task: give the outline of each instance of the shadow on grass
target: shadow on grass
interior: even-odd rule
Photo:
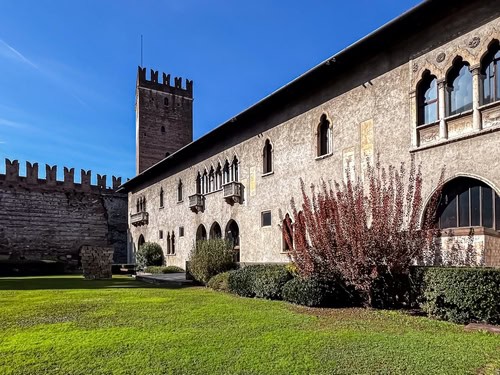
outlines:
[[[0,278],[0,290],[57,290],[80,289],[104,289],[127,288],[164,288],[167,286],[161,285],[154,285],[134,280],[136,279],[125,277],[116,277],[106,280],[87,280],[80,276],[38,276],[36,277],[8,277]],[[168,286],[169,289],[178,289],[182,286]]]

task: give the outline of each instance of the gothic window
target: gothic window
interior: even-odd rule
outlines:
[[[500,198],[492,188],[482,182],[472,178],[459,177],[451,181],[444,186],[437,211],[439,227],[443,229],[448,228],[480,226],[500,230]]]
[[[330,123],[327,119],[325,114],[323,114],[320,119],[320,122],[317,129],[317,156],[327,155],[331,153],[331,132]]]
[[[470,67],[468,63],[463,61],[462,58],[457,58],[447,76],[448,102],[448,115],[453,115],[472,109],[472,75],[470,71]]]
[[[234,182],[232,181],[236,182],[239,181],[239,171],[238,160],[236,156],[235,156],[232,162],[231,167],[231,177],[230,175],[231,180],[229,181]]]
[[[182,180],[179,180],[179,182],[177,188],[177,201],[179,202],[183,201],[183,187]]]
[[[223,172],[223,184],[226,184],[230,182],[230,168],[228,160],[227,159],[224,165]]]
[[[170,233],[167,232],[167,255],[170,255],[171,253],[171,240]]]
[[[138,249],[140,249],[143,244],[144,246],[145,240],[145,239],[143,235],[142,234],[139,236],[138,243]]]
[[[160,131],[161,129],[161,133],[165,133],[165,127],[163,126],[162,125]]]
[[[218,163],[215,173],[215,189],[218,190],[222,189],[222,169],[220,163]]]
[[[286,214],[282,224],[283,226],[283,251],[290,251],[293,247],[294,246],[293,241],[293,225],[291,220],[289,214]]]
[[[143,206],[142,211],[144,212],[148,211],[146,209],[146,199],[147,198],[143,197]]]
[[[171,255],[175,255],[175,236],[174,231],[172,231],[171,238]]]
[[[197,241],[206,240],[207,238],[207,233],[205,228],[203,224],[200,224],[198,228],[197,227],[196,238]]]
[[[205,170],[202,177],[202,194],[206,194],[208,190],[208,175],[207,170]]]
[[[267,139],[264,146],[263,153],[263,172],[264,174],[272,172],[273,168],[272,157],[272,153],[273,151],[271,143],[269,139]]]
[[[422,125],[432,123],[438,120],[438,97],[437,78],[433,75],[430,74],[427,70],[418,86],[417,90],[418,110],[418,125]]]
[[[481,65],[481,71],[483,82],[482,104],[488,104],[500,100],[500,46],[498,40],[495,43],[491,44],[486,55],[483,59]]]
[[[160,190],[159,198],[160,200],[160,208],[163,208],[164,206],[164,192],[162,187]]]
[[[201,176],[199,172],[198,173],[196,179],[196,194],[201,194]]]
[[[167,97],[165,97],[164,100],[164,105],[168,107],[169,103],[169,101]]]
[[[208,185],[208,192],[212,192],[215,191],[215,172],[212,166],[209,173],[209,175],[208,180],[209,178]]]
[[[139,213],[140,211],[140,203],[139,199],[137,199],[136,206],[136,212]]]

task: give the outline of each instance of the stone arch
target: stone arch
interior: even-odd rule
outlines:
[[[200,224],[197,229],[196,234],[196,241],[205,240],[207,239],[207,232],[205,226],[202,224]]]
[[[143,234],[141,234],[138,239],[138,244],[137,249],[139,249],[145,242],[145,238]]]
[[[225,230],[225,238],[230,241],[231,244],[234,252],[234,258],[235,262],[239,262],[240,260],[240,236],[241,238],[239,227],[236,221],[232,219],[230,219],[226,225]]]
[[[490,180],[478,175],[470,173],[456,173],[444,180],[440,186],[436,186],[427,196],[424,201],[423,208],[420,216],[419,223],[420,227],[422,226],[424,221],[427,210],[432,201],[434,196],[445,186],[454,180],[461,178],[466,178],[478,181],[490,187],[496,194],[500,196],[500,187],[495,184]]]
[[[222,238],[222,231],[220,226],[216,220],[210,227],[209,236],[210,239],[218,239]]]

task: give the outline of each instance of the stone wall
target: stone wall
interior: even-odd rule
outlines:
[[[49,259],[63,261],[74,265],[78,264],[80,248],[84,245],[103,246],[113,246],[115,262],[127,263],[126,237],[127,229],[127,221],[126,217],[127,207],[126,195],[117,193],[113,189],[106,186],[106,176],[98,176],[98,186],[90,185],[91,171],[82,171],[81,183],[74,183],[74,170],[65,168],[64,181],[56,181],[56,167],[46,166],[46,179],[38,179],[38,164],[27,163],[27,177],[19,177],[19,162],[6,160],[6,175],[0,175],[0,259],[16,258],[35,259]],[[121,184],[121,179],[113,177],[113,188],[115,189]]]

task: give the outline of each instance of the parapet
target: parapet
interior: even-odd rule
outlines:
[[[75,168],[64,167],[64,177],[63,181],[57,181],[57,166],[51,166],[46,163],[45,170],[45,178],[41,179],[38,174],[39,168],[38,163],[26,162],[26,176],[20,176],[19,169],[19,160],[13,160],[5,159],[6,171],[5,175],[0,174],[0,186],[2,181],[13,183],[20,185],[45,187],[46,188],[55,188],[59,187],[63,189],[71,189],[85,191],[105,191],[112,192],[118,189],[121,184],[121,177],[112,176],[112,187],[108,187],[106,182],[107,178],[106,175],[101,175],[97,174],[97,184],[92,186],[91,181],[92,170],[81,170],[81,183],[74,183]]]
[[[139,66],[138,68],[137,85],[139,87],[143,87],[169,93],[186,97],[193,98],[193,81],[191,80],[185,79],[185,87],[182,83],[183,81],[182,77],[175,77],[174,80],[173,85],[171,85],[171,78],[170,74],[162,73],[162,82],[159,81],[159,72],[152,69],[150,69],[150,79],[147,79],[146,73],[147,69]]]

